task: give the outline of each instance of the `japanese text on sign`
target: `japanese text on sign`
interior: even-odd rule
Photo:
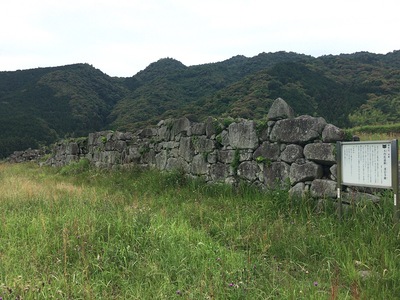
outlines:
[[[381,187],[391,187],[392,183],[391,174],[392,174],[391,167],[391,142],[386,143],[369,143],[347,144],[342,144],[342,180],[344,184],[363,185]]]

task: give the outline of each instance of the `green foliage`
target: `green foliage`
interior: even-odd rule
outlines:
[[[262,120],[256,120],[256,131],[258,136],[260,136],[268,127],[268,120],[264,119],[260,119]]]
[[[134,130],[144,126],[157,124],[160,120],[185,116],[194,121],[203,121],[209,116],[219,118],[221,125],[216,134],[229,125],[233,118],[264,119],[272,103],[277,97],[281,97],[291,105],[297,115],[305,114],[324,117],[327,121],[341,127],[396,123],[399,119],[400,65],[399,51],[383,55],[364,52],[349,55],[325,56],[317,58],[290,52],[262,53],[254,57],[237,56],[222,62],[187,67],[175,59],[165,58],[151,64],[147,68],[130,78],[112,78],[87,64],[80,64],[50,68],[44,68],[12,72],[0,72],[0,158],[7,156],[16,150],[23,150],[49,144],[60,138],[86,135],[90,132],[109,129]]]
[[[235,149],[234,154],[233,161],[231,162],[231,166],[233,170],[233,173],[236,174],[237,174],[237,172],[240,162],[240,151],[239,149]]]
[[[73,162],[65,166],[60,169],[60,174],[65,176],[69,176],[83,173],[89,171],[90,167],[90,161],[87,159],[83,158],[76,162]]]
[[[141,299],[270,299],[397,299],[399,294],[400,266],[397,253],[399,232],[392,222],[393,202],[389,192],[378,205],[362,205],[349,211],[342,222],[338,221],[333,203],[329,202],[316,214],[316,202],[309,198],[289,200],[288,192],[280,190],[262,191],[243,185],[234,188],[224,185],[218,186],[190,180],[178,173],[161,174],[150,170],[86,171],[69,175],[60,175],[58,169],[40,168],[32,164],[18,165],[0,164],[0,209],[2,213],[2,225],[0,229],[0,296],[4,299],[120,299],[124,298]]]
[[[256,156],[256,162],[259,163],[265,164],[267,167],[271,166],[272,162],[271,160],[262,156],[258,156],[257,158]]]
[[[355,134],[356,133],[360,132],[373,134],[374,133],[400,133],[400,123],[395,123],[397,124],[376,125],[368,125],[356,127],[349,129],[350,132]]]

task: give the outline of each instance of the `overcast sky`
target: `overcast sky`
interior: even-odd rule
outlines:
[[[334,0],[139,0],[13,0],[2,2],[0,13],[0,71],[56,66],[78,63],[88,63],[111,76],[130,77],[160,58],[173,57],[188,66],[224,60],[239,54],[251,57],[263,52],[290,51],[316,56],[364,51],[385,54],[394,50],[400,50],[400,0]]]

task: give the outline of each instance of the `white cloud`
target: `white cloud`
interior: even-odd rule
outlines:
[[[345,0],[329,1],[306,0],[302,1],[294,0],[267,1],[263,0],[127,0],[110,1],[102,0],[37,0],[15,0],[4,3],[0,12],[0,70],[10,70],[51,66],[82,62],[88,62],[110,75],[130,76],[162,57],[173,57],[188,65],[224,60],[238,54],[253,56],[261,52],[271,52],[283,50],[315,55],[347,53],[362,51],[384,53],[400,49],[400,41],[397,37],[400,20],[397,15],[400,6],[396,0],[382,0],[378,3],[370,0]]]

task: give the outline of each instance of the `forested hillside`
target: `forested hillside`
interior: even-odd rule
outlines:
[[[126,93],[125,89],[100,71],[88,65],[79,64],[70,66],[51,68],[43,68],[12,72],[0,72],[0,157],[5,156],[14,151],[48,144],[61,137],[86,135],[88,132],[98,130],[108,126],[107,117],[114,106]]]
[[[290,52],[262,53],[254,57],[236,56],[221,62],[187,67],[177,60],[170,58],[160,59],[130,78],[112,78],[87,64],[82,64],[8,72],[0,72],[0,158],[8,155],[14,151],[46,145],[64,137],[86,135],[90,132],[106,129],[134,130],[166,118],[186,116],[194,120],[201,120],[208,116],[228,116],[260,119],[265,116],[273,100],[280,97],[286,100],[294,109],[297,114],[307,114],[325,117],[329,122],[342,127],[398,122],[400,114],[400,50],[383,55],[364,52],[334,56],[323,56],[318,58]]]

